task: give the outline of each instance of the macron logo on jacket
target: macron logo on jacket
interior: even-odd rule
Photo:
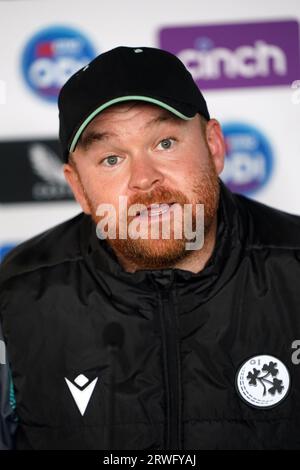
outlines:
[[[65,380],[71,393],[76,404],[82,416],[84,415],[87,407],[90,400],[95,387],[98,380],[98,377],[88,384],[89,380],[85,375],[81,374],[75,378],[73,383],[65,377]]]

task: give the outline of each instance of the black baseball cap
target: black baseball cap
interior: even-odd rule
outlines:
[[[174,55],[161,49],[146,47],[128,47],[120,46],[99,55],[87,65],[74,74],[61,89],[58,100],[60,128],[59,133],[64,160],[68,161],[69,152],[73,152],[83,131],[92,120],[96,116],[109,106],[131,100],[139,100],[157,105],[185,120],[191,119],[199,112],[206,120],[210,119],[205,99],[189,72],[181,61]]]

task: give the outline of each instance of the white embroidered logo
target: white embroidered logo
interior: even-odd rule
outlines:
[[[238,371],[236,378],[236,386],[240,396],[246,402],[254,407],[261,408],[270,408],[280,403],[286,396],[290,387],[290,378],[288,370],[284,364],[276,357],[268,355],[259,355],[251,358],[244,362]]]
[[[65,379],[70,391],[79,410],[82,416],[83,416],[85,412],[95,387],[98,380],[98,377],[91,382],[87,385],[89,381],[85,375],[81,374],[75,378],[73,383],[66,378]]]

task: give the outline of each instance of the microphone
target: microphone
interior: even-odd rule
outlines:
[[[107,443],[106,450],[114,450],[114,429],[115,405],[115,377],[116,361],[117,355],[120,349],[122,349],[124,342],[124,329],[119,323],[115,322],[109,322],[105,327],[103,331],[103,338],[104,344],[107,349],[108,354],[109,374],[109,386],[108,409],[107,432],[107,437],[106,441]]]

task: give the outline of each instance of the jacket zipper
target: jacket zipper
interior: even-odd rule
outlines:
[[[177,323],[172,300],[172,292],[165,288],[161,293],[161,306],[160,313],[163,341],[164,368],[167,400],[166,401],[167,420],[165,445],[167,450],[181,450],[181,398],[180,379],[179,352],[177,338]]]

